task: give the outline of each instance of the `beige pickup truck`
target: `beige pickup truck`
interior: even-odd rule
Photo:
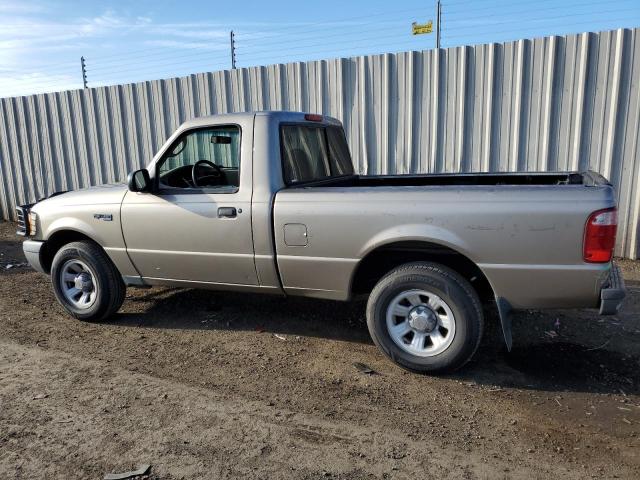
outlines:
[[[511,347],[511,309],[596,308],[604,315],[617,312],[625,293],[621,276],[612,261],[617,219],[614,189],[595,172],[569,173],[364,176],[355,174],[342,126],[337,120],[320,115],[290,112],[258,112],[197,118],[181,125],[146,168],[130,174],[128,184],[102,186],[61,194],[18,208],[25,255],[35,269],[51,275],[55,296],[71,315],[83,320],[100,321],[115,313],[123,302],[126,286],[160,285],[303,296],[344,301],[368,294],[367,323],[373,340],[388,357],[407,369],[424,372],[450,371],[465,364],[478,348],[483,330],[483,302],[496,304],[507,345]]]

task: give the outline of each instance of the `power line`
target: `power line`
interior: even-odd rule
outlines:
[[[217,56],[210,56],[205,52],[199,52],[194,54],[186,56],[182,56],[179,58],[200,58],[206,56],[205,60],[213,60],[222,59],[223,55]],[[271,53],[271,49],[262,48],[257,50],[253,49],[249,51],[249,58],[256,58],[256,54],[261,53]],[[464,31],[473,28],[477,31],[478,26],[459,26],[457,27],[449,27],[446,31]],[[298,50],[305,48],[312,48],[321,44],[300,44],[299,41],[293,49]],[[363,39],[355,39],[360,40],[384,38],[395,38],[396,34],[384,36],[377,35],[374,37],[366,37]],[[496,25],[507,25],[514,22],[515,21],[493,22],[485,25],[491,26]],[[290,45],[291,40],[276,42],[267,42],[267,45],[281,45],[285,44]],[[164,59],[159,61],[145,62],[145,64],[155,64],[161,66],[166,64]],[[344,34],[342,36],[348,36],[361,35],[363,31],[356,31]],[[139,65],[140,61],[131,63],[120,63],[116,66]],[[326,35],[310,37],[304,40],[326,38]],[[99,65],[92,70],[106,70],[106,66]],[[343,43],[341,42],[324,42],[320,45],[328,45]],[[539,17],[528,20],[532,21],[539,21],[546,20],[546,18]],[[387,29],[378,29],[378,32],[383,31],[393,31],[388,27]],[[619,10],[604,12],[597,13],[618,13]],[[162,56],[166,57],[167,53],[163,51]],[[121,72],[125,70],[115,70]],[[244,53],[241,57],[245,58]],[[587,15],[586,12],[581,15]],[[241,49],[244,50],[246,46]]]
[[[77,72],[77,63],[72,64],[74,65],[69,64],[69,66],[61,68],[48,68],[40,66],[34,67],[31,72],[27,72],[23,69],[14,71],[13,74],[16,75],[32,73],[34,69],[37,70],[46,70],[45,74],[49,75],[58,73],[69,74],[74,74],[71,72]]]
[[[123,82],[117,79],[104,78],[95,82],[98,86],[93,88],[96,88],[123,85],[143,83],[151,81],[171,80],[189,77],[193,75],[206,74],[211,73],[208,71],[196,71],[191,70],[180,73],[175,72],[167,76],[163,76],[163,73],[153,72],[137,77],[131,77],[134,78],[123,83]],[[222,67],[219,71],[224,71]]]
[[[38,84],[51,85],[51,77],[39,77],[37,78],[10,78],[0,79],[0,84],[8,85],[9,84],[14,84],[19,81],[22,84]],[[77,73],[73,74],[69,74],[67,78],[71,81],[75,83],[77,80]],[[63,81],[65,79],[57,79]]]
[[[140,69],[124,69],[120,70],[111,70],[107,78],[113,78],[112,75],[125,72],[134,73],[138,73],[141,71]],[[379,35],[374,37],[367,37],[357,40],[360,41],[364,41],[373,39],[388,38],[396,38],[396,35],[391,35],[380,37]],[[167,63],[156,65],[155,64],[155,68],[165,66],[174,66],[179,64],[192,63],[190,62],[170,62],[172,63]],[[256,54],[261,52],[252,52],[247,56],[243,55],[245,54],[240,54],[239,58],[242,59],[252,58],[256,58]],[[297,51],[301,48],[308,49],[309,47],[327,45],[327,43],[322,44],[308,45],[296,48]],[[413,40],[409,38],[400,43],[404,45]],[[100,77],[98,73],[98,80],[103,79],[104,81],[104,77]],[[344,42],[333,42],[333,44],[341,44]],[[90,69],[90,72],[93,72],[93,69]],[[146,71],[148,72],[148,70],[141,70]]]
[[[306,30],[310,28],[314,29],[318,26],[323,26],[332,25],[336,22],[333,19],[321,22],[316,22],[304,25],[297,25],[289,27],[278,27],[278,32],[267,35],[260,35],[257,39],[275,36],[280,36],[282,31],[287,31],[304,29]],[[133,56],[156,50],[156,48],[146,48],[122,53],[112,54],[99,57],[101,60],[113,58],[117,59],[127,57]],[[382,12],[374,14],[354,17],[340,20],[340,22],[346,22],[350,20],[356,20],[364,18],[369,18],[393,14],[398,14],[406,12],[413,12],[417,11],[415,8],[401,11],[389,12]],[[238,38],[254,36],[256,33],[243,33],[234,31],[234,34],[237,40]],[[221,27],[221,24],[193,24],[202,27]],[[220,41],[224,40],[221,36]],[[156,47],[159,48],[167,48],[165,47]],[[258,31],[258,35],[262,32]],[[421,9],[420,11],[425,11]]]
[[[145,67],[150,66],[154,68],[166,66],[171,66],[189,64],[198,63],[202,63],[199,59],[195,60],[191,59],[187,60],[178,62],[152,63],[146,64],[140,66]],[[122,69],[110,70],[104,73],[109,74],[127,72],[133,72],[143,70],[145,69],[135,68],[126,68]],[[100,75],[102,72],[89,69],[90,72]],[[216,65],[221,63],[216,61],[215,63],[211,63],[211,65]]]
[[[245,33],[232,32],[232,67],[235,66],[235,50],[239,46],[238,57],[241,62],[254,65],[268,58],[270,64],[288,58],[309,59],[318,54],[339,56],[339,52],[349,52],[356,57],[356,52],[390,48],[401,45],[405,49],[424,50],[427,43],[409,35],[408,25],[405,40],[400,29],[409,12],[419,12],[413,8],[398,12],[383,12],[335,21],[331,20],[280,28],[276,33],[270,30]],[[616,16],[628,12],[640,13],[637,8],[618,8],[629,3],[623,0],[614,9],[574,12],[564,15],[555,15],[551,12],[600,6],[602,2],[557,5],[557,0],[540,0],[536,2],[523,2],[479,7],[477,1],[453,1],[443,0],[443,24],[442,33],[448,45],[466,37],[489,38],[487,42],[496,42],[502,33],[522,32],[522,27],[515,28],[515,24],[533,24],[529,31],[543,30],[539,26],[541,22],[548,22],[540,36],[571,30],[579,25],[599,25],[615,22],[631,22],[629,18],[620,19],[606,18],[607,14]],[[229,58],[227,47],[222,48],[183,54],[163,47],[162,51],[147,48],[137,52],[152,52],[145,55],[136,55],[136,51],[89,59],[89,68],[83,65],[83,79],[86,88],[86,71],[90,72],[92,85],[119,78],[122,73],[128,78],[166,73],[166,67],[171,69],[170,77],[177,77],[177,72],[185,68],[202,67],[209,71],[215,68],[225,69]],[[54,63],[41,66],[37,69],[46,69],[47,78],[39,77],[32,79],[0,79],[0,86],[20,83],[20,87],[38,89],[57,88],[52,85],[51,75],[59,72],[77,79],[77,65]],[[433,16],[433,10],[428,6],[419,10],[421,16]],[[599,18],[575,22],[564,19],[585,17],[589,15]],[[379,21],[362,21],[380,16],[386,16]],[[345,38],[350,38],[344,48],[330,48],[345,44]],[[526,19],[518,18],[509,19],[510,15],[526,16]],[[477,31],[480,26],[491,31]],[[387,41],[402,38],[398,43]],[[117,58],[117,60],[102,61],[106,58]],[[483,13],[469,18],[475,12]],[[506,26],[501,30],[494,30],[500,26]],[[295,30],[303,33],[291,35]],[[192,48],[181,47],[180,51]],[[182,68],[176,68],[180,65],[189,65]]]
[[[468,0],[456,1],[458,0],[451,1],[447,0],[445,4],[445,6],[450,5],[467,5],[473,3],[473,4],[477,4],[477,0]]]
[[[131,56],[137,56],[144,53],[161,49],[166,49],[166,46],[154,46],[141,49],[124,52],[120,52],[101,56],[100,59],[107,59],[114,58],[118,59]],[[192,24],[194,25],[198,25],[198,27],[217,27],[222,28],[222,24]],[[225,37],[221,35],[218,39],[221,42],[223,42]]]
[[[509,9],[512,7],[519,7],[526,4],[526,1],[515,5],[512,3],[501,6],[499,12],[489,15],[492,17],[510,15],[525,14],[533,12],[550,11],[588,7],[589,6],[602,6],[602,2],[583,3],[573,4],[565,4],[550,7],[540,8],[540,4],[553,3],[551,4],[556,5],[558,0],[540,0],[534,4],[528,5],[533,8],[527,8],[523,10],[519,10],[513,11]],[[450,19],[447,23],[453,22],[468,21],[469,14],[488,11],[495,12],[497,6],[486,6],[478,8],[466,8],[460,11],[452,10],[450,14],[448,10],[444,12],[445,18]],[[455,16],[451,17],[451,13],[465,15],[461,19]],[[450,6],[448,1],[443,5],[446,7]],[[619,0],[619,3],[625,3],[626,0]]]
[[[306,49],[315,47],[319,46],[334,45],[340,45],[344,44],[344,41],[339,41],[335,42],[329,42],[321,43],[310,45],[305,45],[298,47],[293,47],[286,50],[288,51]],[[379,35],[373,36],[357,39],[354,41],[363,41],[383,39],[397,38],[398,37],[397,33],[392,35],[381,36]],[[255,53],[262,53],[265,51],[253,51],[248,54],[249,58],[255,57]],[[407,39],[402,41],[405,44],[412,41],[414,39]],[[248,58],[244,55],[241,55],[240,58]],[[424,48],[420,48],[421,51]],[[353,45],[350,46],[353,47]]]
[[[54,93],[65,92],[71,90],[82,90],[82,86],[68,87],[60,87],[60,85],[46,84],[41,84],[37,85],[29,85],[29,89],[30,88],[36,91],[14,90],[7,97],[38,95],[46,93]],[[61,88],[66,88],[66,90],[62,90]]]
[[[73,68],[77,68],[77,64],[75,62],[71,62],[65,63],[55,62],[57,63],[42,64],[38,65],[38,68],[47,68],[51,67],[60,68],[66,68],[68,67],[69,69]]]
[[[241,41],[241,45],[246,44],[251,45],[258,42],[260,46],[271,45],[279,45],[292,43],[291,36],[285,37],[280,33],[275,36],[287,38],[283,40],[269,41],[263,41],[262,37],[249,40]],[[362,27],[367,27],[373,25],[380,25],[380,22],[363,22],[355,26],[353,25],[349,25],[342,27],[336,27],[339,28],[350,28],[353,32],[341,33],[338,35],[341,37],[348,36],[354,33],[358,33],[363,31]],[[304,40],[317,39],[327,39],[327,32],[316,35],[303,37]],[[393,17],[394,20],[393,25],[397,25],[399,28],[406,21],[406,17]],[[363,30],[366,31],[371,31],[370,27]],[[407,23],[407,32],[410,31]],[[388,21],[392,17],[387,17]],[[335,36],[335,31],[331,33]],[[235,35],[239,38],[239,33]],[[382,29],[376,29],[379,31]]]
[[[316,35],[304,37],[304,36],[294,39],[290,37],[283,37],[283,39],[277,41],[263,42],[258,39],[254,41],[248,42],[246,40],[240,42],[240,46],[244,48],[248,48],[254,45],[258,45],[260,47],[269,46],[290,45],[294,43],[299,46],[300,41],[315,40],[326,40],[327,38],[336,37],[342,38],[360,34],[362,33],[371,32],[370,28],[360,28],[351,30],[350,32],[342,33],[331,32],[331,36],[326,32],[319,35]],[[391,30],[392,28],[397,31],[399,28],[388,27],[384,28],[379,28],[375,30],[379,32]],[[358,25],[358,27],[365,27],[369,24]],[[402,23],[398,22],[396,26],[400,27]]]
[[[276,57],[281,59],[294,57],[297,58],[301,56],[310,55],[304,59],[299,61],[311,61],[311,55],[318,54],[329,54],[347,51],[356,51],[359,49],[366,49],[369,47],[377,47],[381,44],[373,43],[369,43],[365,45],[353,45],[340,49],[334,49],[328,50],[324,49],[315,51],[307,52],[304,54],[287,55]],[[348,56],[350,57],[368,55],[382,55],[394,52],[388,50],[383,52],[355,53]],[[389,47],[393,47],[401,45],[405,48],[407,47],[406,42],[395,42],[394,43],[384,42],[383,45]],[[263,66],[266,64],[258,62],[258,63],[251,66]],[[269,64],[276,64],[283,63],[273,61]],[[417,50],[411,50],[414,51],[421,51],[422,49]],[[337,58],[336,56],[331,58]],[[327,59],[326,57],[322,59]]]
[[[609,13],[622,13],[632,11],[636,11],[636,9],[620,9],[616,10],[612,10],[593,12],[577,13],[555,16],[552,18],[546,17],[541,17],[527,18],[527,23],[544,21],[547,22],[551,22],[558,19],[580,17],[587,15],[595,15]],[[482,22],[482,27],[490,27],[498,25],[507,25],[516,23],[521,24],[523,20],[517,19],[498,22]],[[472,28],[477,30],[477,26],[472,25],[470,26],[463,26],[447,28],[447,32],[453,31],[466,30]],[[489,18],[488,16],[483,18]]]
[[[129,70],[130,69],[125,70],[115,71],[111,72],[105,76],[98,76],[98,81],[101,79],[107,79],[114,78],[114,75],[125,72],[130,73],[134,75],[138,74],[143,74],[148,75],[153,74],[156,72],[162,72],[166,71],[160,68],[166,66],[174,67],[174,66],[191,62],[175,62],[167,64],[154,66],[152,70],[147,69]],[[212,71],[211,67],[220,67],[220,70],[226,70],[224,64],[220,63],[210,64],[208,69],[204,70],[201,68],[196,71],[201,72],[208,72]]]
[[[165,72],[160,73],[159,69],[151,71],[134,72],[137,76],[142,75],[148,78],[133,81],[133,80],[112,79],[114,77],[99,77],[95,80],[91,81],[94,87],[91,88],[98,88],[104,86],[109,86],[121,84],[130,84],[143,82],[158,79],[156,75],[160,75]],[[55,93],[61,90],[61,87],[46,81],[40,80],[41,81],[26,83],[28,88],[40,90],[48,90],[50,91],[41,93]],[[167,75],[164,79],[168,79],[187,76],[195,74],[191,69],[190,72],[184,72],[181,74],[176,73],[175,71]],[[81,90],[83,86],[79,85],[79,86],[72,89],[77,90]],[[28,94],[19,95],[16,90],[16,94],[11,96],[24,96]],[[201,71],[198,73],[208,73],[208,71],[205,72]],[[21,82],[21,86],[24,86],[24,82]],[[41,94],[31,92],[29,94]],[[222,66],[221,70],[225,68]],[[153,77],[150,79],[147,77]]]
[[[17,91],[21,89],[24,90],[24,87],[37,90],[42,89],[51,89],[53,90],[60,89],[59,84],[52,84],[44,81],[42,82],[36,82],[24,84],[22,81],[20,84],[20,88],[16,88],[14,84],[4,84],[3,88],[15,90]],[[65,85],[76,85],[76,82],[70,82]],[[81,84],[74,88],[82,89]]]
[[[332,42],[326,42],[306,44],[300,41],[293,42],[289,40],[285,42],[280,42],[277,44],[295,45],[295,47],[287,48],[287,50],[295,49],[298,50],[302,48],[307,48],[321,45],[344,44],[344,36],[358,35],[362,35],[363,33],[367,33],[368,29],[363,31],[352,32],[352,34],[341,36],[339,40]],[[398,29],[383,29],[378,31],[377,35],[364,38],[397,38],[399,35]],[[254,49],[248,50],[249,54],[268,52],[274,51],[272,47],[265,49]],[[386,32],[391,31],[396,32],[391,35],[383,36],[378,35],[382,32]],[[407,33],[407,41],[416,41],[416,39]],[[356,38],[355,41],[361,40],[360,38]],[[241,53],[245,48],[241,48]],[[325,36],[319,38],[327,38]],[[317,39],[318,37],[313,38]]]
[[[337,27],[337,23],[335,20],[316,22],[310,24],[288,27],[277,27],[279,32],[268,35],[260,36],[258,39],[281,35],[280,32],[285,31],[289,32],[299,30],[317,29],[318,26],[323,27],[330,26]],[[338,20],[343,23],[355,20],[360,20],[366,18],[370,18],[388,15],[390,14],[394,15],[411,12],[418,12],[415,8],[407,9],[407,10],[391,12],[383,12],[367,15],[361,15],[354,17]],[[238,33],[238,37],[247,36],[253,34],[246,34]],[[420,12],[429,11],[426,9],[419,9]]]
[[[572,7],[564,5],[563,6],[553,7],[542,10],[539,8],[515,11],[504,10],[497,14],[485,9],[475,11],[488,11],[487,15],[475,16],[471,19],[467,17],[463,18],[454,18],[450,20],[447,20],[447,24],[463,23],[472,20],[480,20],[488,18],[493,18],[510,15],[526,15],[532,13],[546,12],[558,10],[566,10]],[[598,15],[602,13],[606,13],[619,11],[621,9],[615,10],[610,9],[605,11],[574,12],[564,17],[591,15]],[[592,3],[585,3],[573,6],[576,7],[601,6],[603,2],[596,2]],[[522,18],[515,18],[509,21],[512,22],[522,22]],[[627,10],[638,11],[637,9],[625,9]],[[471,12],[464,11],[465,15]],[[555,14],[552,18],[558,18]],[[527,23],[530,19],[527,16]]]
[[[51,82],[51,78],[38,78],[36,79],[18,79],[12,80],[8,79],[4,80],[4,86],[5,85],[10,85],[18,82],[31,88],[38,88],[42,87],[46,88],[50,87],[55,88]],[[197,59],[178,62],[174,62],[155,64],[151,65],[151,72],[159,72],[162,67],[168,66],[173,67],[177,65],[200,63]],[[124,72],[136,74],[142,72],[149,72],[150,68],[132,69],[109,70],[107,78],[112,78],[113,75]],[[89,66],[86,70],[87,72],[96,74],[93,78],[100,80],[106,78],[99,71]],[[217,67],[223,65],[219,62],[209,64],[207,70],[211,70],[211,67]],[[3,83],[3,80],[0,78],[0,87]]]
[[[535,37],[543,37],[558,35],[565,35],[583,33],[582,31],[576,32],[570,29],[577,25],[592,24],[591,20],[582,22],[573,22],[560,32],[556,30],[555,33],[551,33],[547,32],[539,35],[529,35],[527,38],[523,39],[519,37],[513,40],[492,40],[484,42],[479,42],[476,44],[493,43],[501,43],[505,41],[525,40]],[[490,32],[494,34],[517,32],[521,32],[522,28],[510,28],[512,29],[501,30]],[[462,38],[474,36],[478,36],[477,32],[464,34],[456,34],[451,37],[453,38]],[[616,19],[608,19],[607,22],[623,22],[628,21],[628,19],[622,18],[618,18]],[[618,28],[626,28],[621,26]]]
[[[536,6],[540,4],[551,3],[558,3],[558,0],[530,0],[532,1],[521,0],[514,2],[510,0],[504,0],[506,1],[489,2],[492,4],[488,6],[481,6],[479,10],[484,10],[488,9],[501,11],[509,7],[525,5]],[[482,4],[482,2],[475,0],[455,1],[447,0],[443,0],[443,6],[447,7],[454,6],[454,7],[463,6],[465,12],[475,12],[477,9],[466,7],[466,5],[475,5]],[[564,5],[570,9],[571,5]],[[625,1],[623,0],[615,0],[618,1]],[[579,3],[574,5],[580,5]]]
[[[203,54],[216,53],[226,51],[227,46],[220,43],[220,47],[215,49],[203,49],[198,47],[178,48],[172,50],[164,46],[165,50],[161,52],[151,53],[146,55],[130,56],[123,56],[122,58],[126,60],[137,59],[136,61],[125,63],[123,64],[135,64],[139,59],[143,59],[159,57],[169,57],[177,55],[176,50],[201,50],[196,54]],[[124,63],[120,60],[115,61],[111,60],[106,62],[102,61],[102,57],[91,57],[92,61],[99,64],[101,66],[106,66],[113,65],[120,66]],[[193,55],[193,53],[189,53],[188,55]]]
[[[228,54],[210,55],[209,52],[199,52],[190,54],[177,56],[178,59],[197,58],[204,58],[214,60],[228,58]],[[172,58],[176,58],[175,52],[172,57],[161,58],[147,62],[142,61],[118,63],[114,66],[121,67],[152,64],[160,62],[165,62]],[[98,71],[106,70],[111,71],[111,67],[102,64],[97,60],[92,60],[96,67],[92,67],[91,71],[99,70]]]

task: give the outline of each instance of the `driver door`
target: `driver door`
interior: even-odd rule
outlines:
[[[123,233],[129,256],[143,278],[150,280],[173,281],[179,284],[203,283],[245,285],[257,285],[251,224],[252,161],[252,121],[246,120],[247,125],[222,125],[191,129],[181,133],[152,166],[149,173],[154,184],[153,193],[128,192],[123,201],[121,213]]]

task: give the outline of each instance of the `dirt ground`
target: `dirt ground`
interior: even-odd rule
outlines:
[[[514,320],[514,350],[506,353],[494,318],[489,318],[487,335],[475,360],[456,375],[431,377],[407,373],[386,360],[369,340],[364,319],[364,305],[163,288],[129,290],[122,311],[105,324],[82,323],[67,316],[54,299],[48,278],[23,265],[24,259],[12,225],[0,223],[0,479],[101,479],[105,473],[126,471],[141,464],[152,464],[151,478],[168,479],[223,478],[269,479],[452,478],[640,478],[640,262],[622,261],[629,297],[620,315],[601,319],[594,311],[522,312]],[[355,369],[353,362],[362,362],[379,373],[370,376]]]

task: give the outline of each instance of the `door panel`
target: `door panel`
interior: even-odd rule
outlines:
[[[127,192],[122,204],[121,215],[123,233],[129,256],[141,275],[146,278],[243,285],[258,285],[255,263],[251,220],[253,117],[240,119],[232,124],[207,124],[193,128],[179,129],[165,145],[154,163],[149,166],[149,172],[155,186],[155,193],[143,193]],[[206,163],[197,169],[201,162]]]
[[[161,195],[128,192],[122,206],[122,225],[128,253],[134,264],[143,277],[250,285],[257,285],[257,278],[254,264],[251,225],[251,202],[237,198],[238,194],[195,193],[191,194]],[[219,207],[234,207],[237,213],[235,217],[218,217]]]

